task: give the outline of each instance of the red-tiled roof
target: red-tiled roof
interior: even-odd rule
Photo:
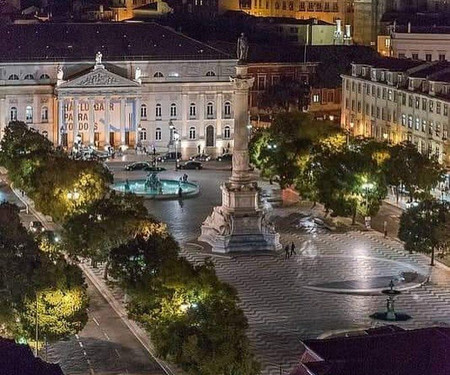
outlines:
[[[323,361],[309,362],[301,364],[294,372],[295,375],[305,374],[307,368],[312,374],[320,375],[450,375],[450,328],[443,328],[435,327],[413,330],[384,329],[378,330],[369,330],[367,335],[363,335],[348,337],[339,337],[321,340],[308,340],[304,341],[305,346],[325,360]]]

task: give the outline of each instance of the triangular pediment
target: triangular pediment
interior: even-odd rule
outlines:
[[[117,74],[111,72],[102,67],[96,67],[88,73],[73,79],[65,82],[60,85],[59,88],[81,88],[94,87],[92,88],[101,87],[140,87],[139,83],[128,79]]]

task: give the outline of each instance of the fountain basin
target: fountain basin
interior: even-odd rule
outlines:
[[[199,195],[199,185],[192,182],[179,182],[178,180],[162,179],[159,180],[161,184],[161,189],[159,188],[155,189],[148,186],[146,188],[146,179],[132,179],[134,180],[128,180],[129,191],[126,187],[127,181],[119,181],[114,183],[111,187],[114,190],[123,193],[129,192],[143,197],[146,199],[179,199],[179,195],[178,193],[180,186],[182,190],[182,198],[190,198]]]

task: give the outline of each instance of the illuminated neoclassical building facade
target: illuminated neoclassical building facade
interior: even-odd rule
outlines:
[[[49,138],[55,144],[70,147],[76,142],[102,149],[106,147],[133,147],[137,145],[161,152],[171,150],[174,131],[180,135],[180,148],[184,157],[202,151],[215,155],[233,147],[234,115],[233,110],[234,93],[229,78],[234,72],[236,60],[225,53],[161,26],[153,24],[40,24],[36,25],[12,25],[1,28],[0,33],[6,37],[0,39],[0,131],[12,120],[23,121]]]

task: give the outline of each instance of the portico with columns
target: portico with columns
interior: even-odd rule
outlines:
[[[64,147],[71,147],[76,145],[100,148],[111,146],[125,148],[136,145],[139,136],[141,96],[141,83],[129,79],[108,71],[98,59],[95,66],[84,74],[66,81],[60,79],[56,88],[58,114],[57,129],[57,144]]]

